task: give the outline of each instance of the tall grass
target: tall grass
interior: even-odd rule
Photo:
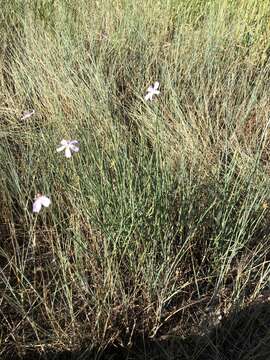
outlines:
[[[0,187],[0,262],[0,316],[1,320],[0,354],[22,354],[28,350],[75,349],[82,346],[103,348],[109,344],[129,346],[138,335],[157,338],[165,334],[187,335],[204,331],[202,325],[206,310],[226,316],[234,309],[256,301],[269,285],[269,122],[269,34],[270,2],[257,0],[187,1],[182,0],[136,1],[129,0],[95,1],[37,1],[1,0],[0,43]],[[55,151],[62,138],[80,140],[80,152],[68,160]],[[32,201],[38,191],[52,198],[52,205],[37,215],[32,214]],[[145,102],[143,97],[148,86],[158,79],[161,85],[161,94],[151,103]],[[21,111],[34,108],[36,115],[24,121],[20,121]]]

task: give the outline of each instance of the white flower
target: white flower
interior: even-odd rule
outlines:
[[[32,116],[35,112],[34,108],[33,110],[29,111],[25,111],[22,117],[21,116],[21,120],[25,120]]]
[[[38,193],[33,204],[33,212],[35,213],[39,213],[40,209],[41,211],[42,206],[47,207],[51,204],[51,200],[47,197],[43,195],[39,194]]]
[[[148,92],[144,98],[146,99],[144,100],[150,100],[152,101],[154,95],[159,95],[161,91],[157,90],[159,86],[159,82],[155,82],[154,85],[155,86],[151,86],[147,89],[147,93]]]
[[[62,145],[58,148],[57,147],[57,152],[61,152],[61,151],[65,150],[65,156],[66,158],[70,158],[71,156],[71,151],[77,152],[79,151],[79,147],[74,144],[78,144],[78,141],[74,140],[63,140],[59,143]]]

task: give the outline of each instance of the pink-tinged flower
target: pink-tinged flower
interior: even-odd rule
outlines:
[[[35,112],[34,108],[33,110],[29,111],[25,111],[23,114],[23,117],[22,115],[21,120],[25,120],[31,117]]]
[[[35,200],[33,204],[33,210],[31,210],[35,213],[39,213],[40,209],[41,211],[42,206],[47,207],[51,204],[51,200],[46,196],[42,195],[38,193],[35,198]]]
[[[61,152],[61,151],[65,150],[65,156],[66,158],[70,158],[72,154],[71,152],[77,152],[79,151],[79,147],[75,145],[78,144],[78,141],[74,140],[70,141],[71,140],[63,140],[59,143],[62,145],[58,148],[57,147],[57,152]]]
[[[155,86],[151,86],[147,89],[147,93],[145,97],[144,97],[146,101],[149,100],[153,101],[153,96],[155,95],[159,95],[160,93],[160,91],[156,89],[160,88],[159,87],[159,82],[155,82],[154,85]]]

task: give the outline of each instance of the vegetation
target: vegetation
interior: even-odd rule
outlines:
[[[0,357],[52,350],[103,349],[110,345],[128,348],[139,338],[158,339],[171,336],[205,335],[216,324],[235,310],[262,301],[269,286],[270,271],[269,210],[270,199],[269,176],[270,44],[270,0],[248,0],[147,0],[76,1],[36,0],[2,0],[1,5],[0,28],[0,234]],[[56,151],[62,139],[79,140],[80,151],[68,159]],[[51,198],[52,204],[35,215],[32,205],[37,192]],[[160,93],[149,102],[144,99],[148,87],[156,81],[160,82]],[[31,117],[21,121],[22,111],[35,109]]]

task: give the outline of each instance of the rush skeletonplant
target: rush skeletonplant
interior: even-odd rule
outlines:
[[[170,336],[203,336],[234,311],[264,300],[269,291],[270,267],[269,210],[270,204],[269,163],[270,57],[270,1],[244,0],[185,1],[181,0],[135,1],[131,0],[71,1],[38,1],[2,0],[0,8],[0,343],[0,357],[10,358],[34,352],[91,349],[96,352],[111,345],[128,349],[139,339],[160,339]],[[234,359],[240,358],[244,350],[238,349]],[[190,359],[192,355],[183,352],[182,359]]]

